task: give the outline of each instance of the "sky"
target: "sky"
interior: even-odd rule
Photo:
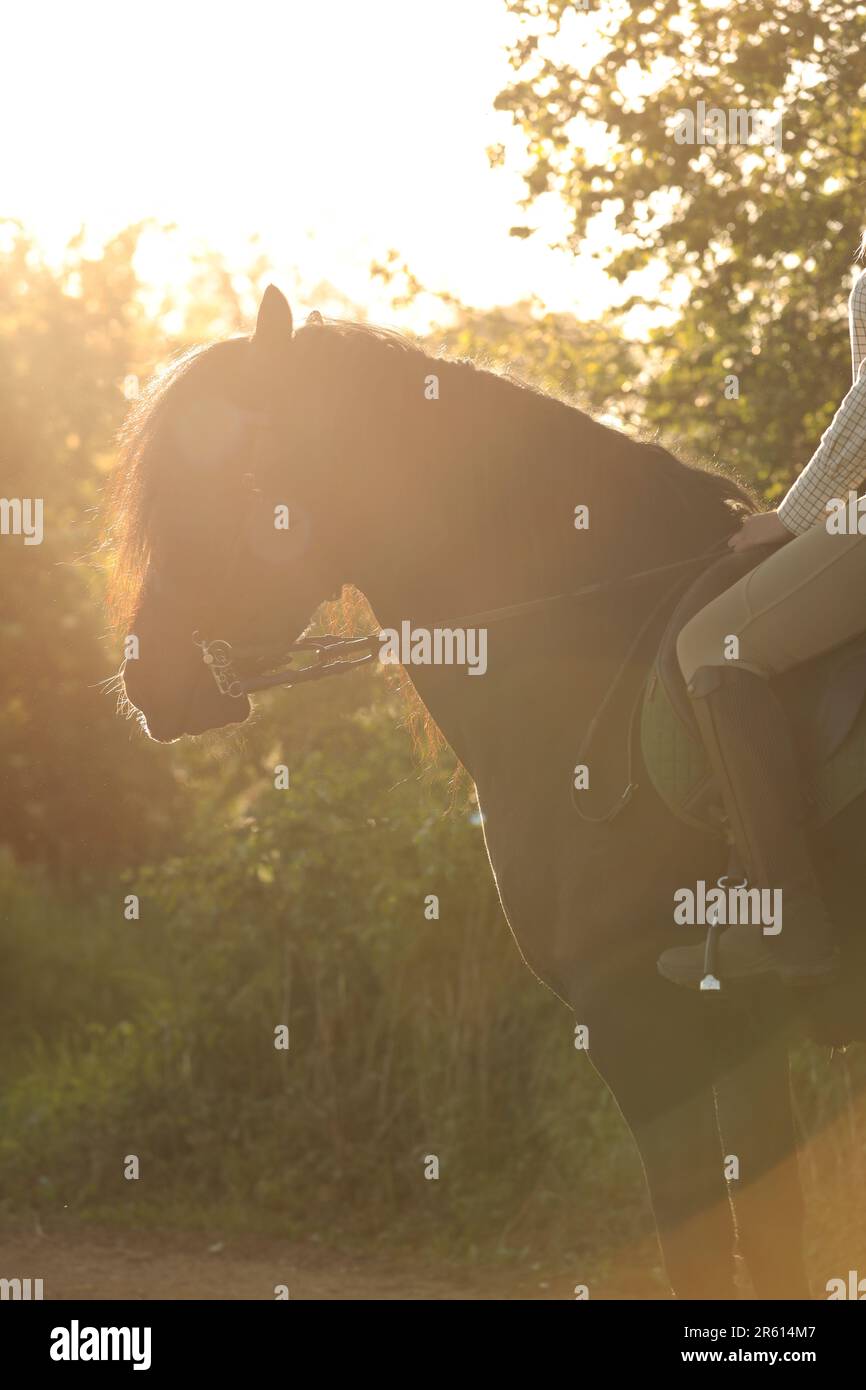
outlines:
[[[54,256],[83,225],[91,247],[143,217],[176,225],[176,233],[150,237],[138,264],[147,281],[161,289],[186,279],[190,249],[203,243],[224,253],[233,268],[249,264],[253,236],[273,263],[276,283],[325,309],[323,281],[376,317],[388,296],[369,282],[368,267],[394,247],[422,283],[483,307],[537,295],[548,307],[590,317],[611,297],[611,287],[594,261],[548,247],[563,222],[554,209],[540,236],[522,241],[508,236],[509,226],[527,221],[519,172],[522,144],[507,114],[494,112],[493,100],[512,75],[504,49],[514,24],[501,0],[240,0],[233,3],[153,0],[133,5],[124,0],[30,0],[5,13],[0,76],[0,127],[3,131],[0,214],[20,219]],[[505,169],[491,170],[485,149],[502,142],[510,153]],[[573,25],[574,61],[587,37]]]

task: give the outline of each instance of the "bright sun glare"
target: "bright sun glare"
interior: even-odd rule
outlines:
[[[177,225],[173,237],[151,237],[142,254],[140,272],[159,289],[181,285],[187,277],[189,248],[206,243],[239,269],[250,262],[254,237],[288,290],[327,307],[328,287],[375,313],[380,290],[368,282],[369,263],[395,247],[424,284],[482,306],[536,295],[549,306],[590,318],[610,297],[610,287],[594,262],[549,249],[552,231],[523,242],[508,236],[509,226],[526,219],[517,202],[525,192],[514,162],[508,170],[491,170],[484,150],[497,142],[520,152],[509,117],[492,109],[495,96],[512,76],[504,50],[514,23],[501,0],[441,0],[433,7],[411,0],[372,0],[361,8],[351,0],[292,0],[279,6],[257,0],[241,5],[93,0],[84,6],[37,0],[6,17],[7,59],[0,99],[4,131],[3,192],[6,206],[54,255],[84,225],[89,246],[143,217]],[[38,66],[15,61],[14,54],[39,53]]]

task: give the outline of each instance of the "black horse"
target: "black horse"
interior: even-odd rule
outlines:
[[[597,594],[490,625],[486,676],[474,679],[456,665],[411,666],[417,693],[479,789],[489,857],[507,919],[528,965],[587,1025],[589,1057],[615,1097],[640,1149],[670,1283],[680,1298],[734,1298],[735,1236],[759,1298],[809,1297],[802,1247],[803,1216],[788,1079],[786,1017],[777,1006],[747,1010],[677,989],[657,975],[656,957],[691,930],[673,925],[673,891],[725,872],[725,848],[674,820],[637,772],[638,792],[614,822],[588,823],[572,805],[576,751],[630,647],[671,583],[670,565],[721,545],[751,501],[722,475],[685,466],[658,445],[639,442],[558,400],[471,364],[433,358],[394,334],[316,317],[296,332],[285,298],[271,287],[262,300],[255,333],[189,353],[153,384],[128,419],[111,509],[117,557],[113,599],[125,630],[139,638],[139,658],[126,662],[125,689],[154,740],[166,741],[243,721],[251,709],[246,695],[219,690],[191,634],[250,642],[301,635],[318,606],[349,583],[366,596],[383,628],[483,611],[603,583]],[[626,715],[613,708],[591,752],[591,787],[601,803],[617,798]],[[621,575],[656,570],[635,586],[605,585]],[[740,1177],[728,1185],[724,1156],[737,1155]],[[274,527],[279,507],[292,518],[287,533]]]

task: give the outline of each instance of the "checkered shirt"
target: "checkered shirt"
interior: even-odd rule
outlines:
[[[855,282],[849,300],[849,316],[852,358],[853,384],[841,404],[812,458],[796,479],[778,508],[778,515],[786,527],[795,534],[801,534],[822,518],[828,501],[834,497],[845,496],[851,488],[858,488],[866,476],[866,271]]]

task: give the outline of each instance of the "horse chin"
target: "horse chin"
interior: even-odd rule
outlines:
[[[138,713],[141,726],[151,740],[165,745],[185,738],[221,730],[245,722],[251,712],[251,704],[247,696],[233,697],[220,694],[206,672],[203,681],[196,675],[192,683],[181,693],[146,686],[137,673],[127,672],[125,682],[127,697]]]
[[[245,696],[237,699],[232,698],[221,710],[207,713],[199,712],[189,714],[180,721],[173,721],[160,716],[147,715],[139,710],[143,729],[151,740],[163,744],[174,743],[185,737],[193,737],[226,729],[232,726],[244,723],[251,713],[251,704]]]

